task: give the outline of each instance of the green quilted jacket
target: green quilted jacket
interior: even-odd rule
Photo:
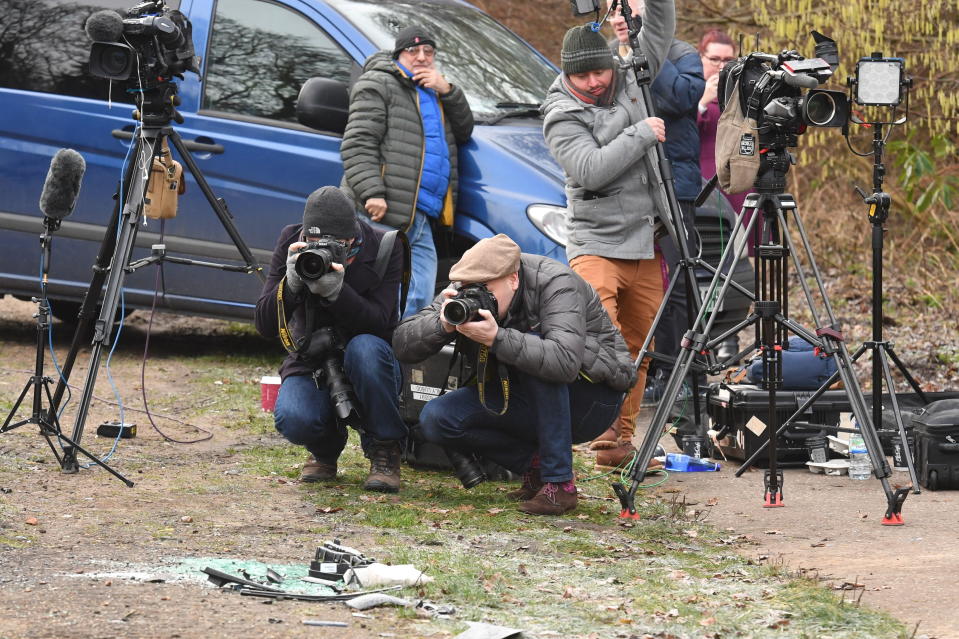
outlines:
[[[364,70],[351,91],[349,115],[341,146],[341,153],[344,170],[342,187],[353,196],[360,210],[369,198],[384,198],[387,203],[387,212],[381,223],[407,231],[413,222],[423,163],[424,149],[422,124],[418,95],[414,83],[396,64],[389,52],[381,51],[371,55],[364,64]],[[451,173],[443,210],[439,218],[441,225],[452,226],[457,188],[457,145],[468,142],[473,128],[473,117],[464,93],[457,85],[449,93],[439,97],[448,147]]]

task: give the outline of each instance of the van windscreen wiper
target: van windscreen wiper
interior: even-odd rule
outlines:
[[[483,123],[490,126],[494,125],[506,118],[525,117],[537,117],[541,115],[540,110],[541,104],[535,103],[501,102],[494,105],[500,109],[507,109],[507,110],[492,117]]]

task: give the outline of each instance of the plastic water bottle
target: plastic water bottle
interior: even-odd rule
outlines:
[[[684,454],[676,453],[668,453],[666,456],[665,470],[676,472],[706,472],[717,471],[721,468],[718,463],[709,461]]]
[[[851,436],[849,442],[849,461],[850,465],[848,471],[850,478],[856,480],[865,480],[870,479],[872,472],[872,466],[864,440],[860,434],[856,433]]]

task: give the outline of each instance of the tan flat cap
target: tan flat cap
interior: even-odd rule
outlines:
[[[449,279],[467,284],[485,282],[512,274],[519,270],[520,262],[520,247],[510,238],[504,234],[499,234],[491,238],[486,238],[481,240],[465,252],[461,258],[451,269],[449,273]]]

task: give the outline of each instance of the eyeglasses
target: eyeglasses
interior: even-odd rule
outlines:
[[[416,46],[405,47],[404,51],[414,56],[418,56],[422,52],[427,58],[435,56],[435,48],[430,45],[418,45]]]
[[[737,58],[733,57],[722,57],[706,56],[702,57],[709,62],[714,65],[724,65],[733,61]]]

